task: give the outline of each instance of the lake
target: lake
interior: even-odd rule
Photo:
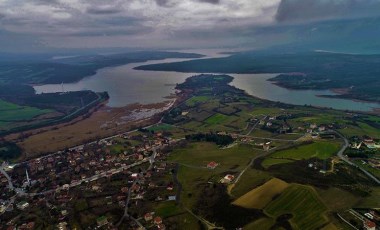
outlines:
[[[108,106],[112,107],[122,107],[129,104],[136,103],[147,104],[160,102],[169,100],[165,97],[169,96],[175,92],[175,84],[184,82],[186,78],[199,73],[190,73],[149,71],[135,70],[134,68],[141,65],[174,62],[188,60],[190,59],[166,59],[139,63],[135,63],[114,67],[99,69],[95,75],[85,78],[78,82],[63,85],[63,90],[68,91],[91,90],[97,92],[108,91],[110,98]],[[318,97],[318,95],[334,95],[333,92],[326,90],[291,90],[283,88],[273,84],[267,80],[272,77],[276,76],[276,74],[229,74],[235,78],[231,85],[246,91],[250,95],[269,100],[298,105],[309,105],[325,107],[329,107],[342,110],[367,111],[371,111],[375,108],[380,108],[380,104],[355,101],[343,99],[337,99]],[[48,85],[33,86],[37,93],[42,93],[61,92],[62,88],[61,84],[46,84]],[[221,50],[199,50],[189,52],[195,52],[208,55],[204,58],[228,56],[225,54],[220,54]]]

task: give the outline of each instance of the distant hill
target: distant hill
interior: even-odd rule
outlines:
[[[8,55],[4,54],[0,55],[0,84],[40,84],[69,83],[78,81],[87,76],[95,74],[98,69],[106,67],[122,65],[130,63],[142,62],[150,60],[159,60],[169,58],[199,58],[204,56],[202,55],[191,53],[168,52],[160,51],[153,51],[151,52],[145,51],[143,52],[136,52],[105,55],[94,55],[74,56],[66,58],[54,59],[47,59],[47,55],[38,54],[34,56],[30,54],[17,58],[13,55]]]

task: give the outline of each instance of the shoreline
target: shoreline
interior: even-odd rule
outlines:
[[[373,108],[373,111],[376,110],[380,109],[380,102],[377,101],[365,100],[354,98],[348,97],[344,97],[349,91],[348,89],[344,88],[332,88],[330,89],[326,89],[336,94],[334,95],[330,95],[318,94],[314,95],[317,97],[335,99],[339,99],[363,103],[378,104],[379,108]],[[269,81],[273,84],[279,87],[281,87],[288,90],[295,91],[304,91],[309,90],[307,89],[303,89],[287,86],[278,81]],[[354,112],[365,113],[370,112],[372,111],[349,110]],[[310,90],[325,90],[325,89],[308,89]],[[345,111],[341,109],[336,109],[332,108],[332,109],[336,110]],[[321,107],[322,108],[330,108],[328,107]],[[320,106],[314,106],[316,107],[320,107]]]
[[[306,106],[314,108],[319,109],[328,109],[338,111],[348,111],[348,112],[361,114],[380,115],[380,102],[379,104],[379,108],[374,108],[370,111],[351,110],[345,109],[347,110],[341,109],[337,109],[330,107],[311,105],[312,104]],[[292,104],[278,101],[274,101],[263,98],[253,95],[249,94],[247,91],[236,87],[232,85],[229,85],[243,91],[246,94],[251,97],[270,103],[279,103],[290,106],[298,106],[305,107],[302,105]],[[335,98],[336,99],[341,99],[358,102],[371,103],[375,103],[377,102],[365,101],[357,99],[339,98]],[[324,97],[334,99],[334,98],[335,97],[329,97],[329,95],[316,95],[314,96],[320,97]],[[284,87],[282,88],[285,88],[289,90],[305,90],[303,89],[296,89]],[[275,82],[271,83],[277,85]],[[280,87],[282,87],[283,86],[278,85]]]

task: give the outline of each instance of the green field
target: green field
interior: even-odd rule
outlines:
[[[327,218],[325,217],[325,213],[327,210],[326,206],[322,203],[314,189],[308,186],[298,185],[293,185],[288,188],[276,199],[272,202],[265,208],[265,212],[271,217],[275,218],[284,214],[292,214],[292,219],[291,217],[290,222],[295,229],[300,229],[304,230],[311,229],[317,229],[319,228],[328,222]]]
[[[186,101],[186,105],[192,107],[198,104],[199,103],[205,102],[209,100],[210,100],[211,97],[207,96],[195,96],[191,98]]]
[[[166,218],[172,216],[181,212],[180,206],[176,205],[175,201],[169,201],[167,202],[162,202],[158,204],[155,208],[155,214],[163,218]]]
[[[35,107],[22,106],[4,101],[0,99],[0,130],[5,129],[12,126],[13,127],[17,126],[17,123],[24,122],[28,122],[32,120],[36,117],[45,114],[53,112],[53,110],[33,108]]]
[[[229,119],[229,116],[228,116],[221,114],[218,113],[210,117],[206,120],[204,121],[209,125],[211,125],[222,124]]]
[[[362,122],[358,122],[358,126],[353,126],[351,125],[347,127],[340,129],[339,131],[343,134],[347,136],[359,136],[368,135],[374,137],[380,137],[380,129],[378,129],[367,124]]]
[[[174,150],[169,159],[172,161],[197,167],[206,167],[207,163],[211,161],[216,161],[220,166],[216,168],[227,170],[233,168],[240,169],[245,167],[252,157],[253,158],[258,152],[248,145],[237,145],[231,148],[224,149],[220,149],[216,144],[210,143],[198,142],[200,143],[192,143],[189,147]]]
[[[312,158],[327,159],[337,153],[340,148],[340,143],[335,141],[317,141],[310,144],[307,144],[284,150],[276,152],[270,156],[272,157],[270,158],[281,159],[299,160]]]
[[[51,110],[43,110],[36,108],[25,106],[21,106],[1,100],[0,101],[0,121],[5,122],[15,122],[20,121],[29,120],[37,116],[51,112]]]

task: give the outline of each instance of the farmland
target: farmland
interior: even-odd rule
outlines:
[[[283,192],[289,185],[285,182],[276,178],[274,178],[269,181],[257,188],[256,188],[242,196],[233,202],[234,205],[240,206],[246,208],[250,208],[263,209],[268,203],[272,201],[275,196],[277,196]]]
[[[325,216],[327,209],[316,193],[312,188],[306,186],[298,185],[292,185],[281,194],[277,199],[272,202],[265,208],[265,212],[269,215],[276,218],[282,215],[291,213],[290,224],[296,229],[316,229],[321,227],[328,222]]]
[[[319,132],[317,127],[310,134],[305,131],[313,126],[340,130],[356,130],[361,126],[361,132],[376,136],[380,134],[375,123],[379,121],[376,116],[368,115],[355,116],[339,111],[308,107],[273,104],[248,97],[236,89],[221,91],[217,87],[204,91],[199,81],[185,83],[197,85],[187,103],[180,104],[165,118],[164,122],[186,129],[186,133],[224,133],[237,135],[235,144],[226,148],[205,142],[190,142],[186,145],[175,149],[171,152],[168,160],[179,164],[178,178],[182,186],[182,205],[194,211],[198,211],[201,216],[226,226],[224,221],[218,218],[218,214],[211,213],[213,202],[222,202],[225,210],[235,210],[231,206],[226,204],[226,199],[234,206],[254,211],[262,211],[266,216],[258,215],[252,220],[240,209],[236,213],[242,211],[241,222],[247,229],[261,227],[263,229],[291,227],[298,229],[312,229],[316,228],[333,229],[342,225],[331,213],[368,201],[367,195],[373,198],[376,192],[371,183],[363,174],[334,158],[344,141],[328,132]],[[227,195],[220,191],[219,180],[228,173],[237,176],[244,171],[237,183],[233,182],[225,187]],[[292,127],[292,133],[278,132],[279,128],[267,128],[268,121],[279,127],[287,125]],[[219,165],[214,169],[206,168],[207,162],[216,161]],[[268,140],[271,148],[266,154],[262,146]],[[260,155],[265,156],[255,160],[250,168],[249,164],[250,160]],[[211,201],[205,200],[204,193],[214,197]],[[322,169],[333,170],[325,174],[321,173]],[[210,82],[215,81],[219,84],[221,80],[209,79]],[[347,136],[355,135],[357,132],[349,132]],[[207,96],[211,100],[202,100]],[[332,203],[326,207],[325,202]],[[343,193],[345,197],[338,195]]]

